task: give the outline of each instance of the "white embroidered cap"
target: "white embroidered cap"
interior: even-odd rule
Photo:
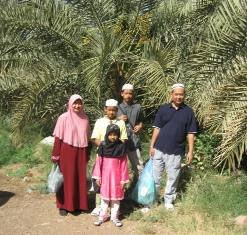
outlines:
[[[114,99],[110,99],[106,100],[105,106],[108,107],[117,107],[118,105],[118,101]]]
[[[134,88],[132,84],[124,84],[122,87],[122,91],[127,90],[133,90]]]
[[[172,87],[172,91],[176,89],[177,88],[181,88],[185,89],[185,88],[184,84],[178,83],[176,85],[175,83]]]

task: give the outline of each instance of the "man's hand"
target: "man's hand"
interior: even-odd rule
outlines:
[[[101,179],[97,179],[96,182],[96,183],[100,188],[101,184]]]
[[[150,144],[149,154],[152,159],[155,153],[155,150],[153,146],[154,146],[159,135],[160,131],[160,129],[158,128],[154,128]]]
[[[128,119],[127,115],[121,115],[120,117],[119,115],[119,119],[120,119],[126,122]]]
[[[193,152],[188,152],[187,155],[187,164],[191,164],[193,159]]]
[[[155,153],[155,149],[151,146],[149,150],[149,154],[152,159]]]
[[[194,143],[195,135],[194,133],[190,133],[187,135],[188,143],[188,148],[189,146],[188,150],[187,159],[187,164],[191,164],[193,159],[193,155]]]

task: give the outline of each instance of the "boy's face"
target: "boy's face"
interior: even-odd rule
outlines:
[[[113,107],[109,106],[110,107],[105,107],[106,116],[111,120],[116,119],[117,115],[117,109],[118,111],[117,107]]]
[[[114,132],[110,132],[108,136],[108,140],[113,143],[114,141],[115,143],[118,139],[118,135]]]
[[[132,100],[133,102],[134,95],[133,90],[126,90],[128,89],[125,90],[121,92],[121,97],[122,95],[123,101],[125,101],[127,103],[131,102]]]

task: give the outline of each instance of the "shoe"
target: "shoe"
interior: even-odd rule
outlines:
[[[141,209],[141,212],[145,214],[146,213],[150,211],[150,208],[149,207],[145,207]]]
[[[98,220],[94,222],[95,227],[96,226],[100,226],[103,222],[102,220]]]
[[[99,216],[100,212],[100,208],[96,207],[91,213],[92,216]]]
[[[64,209],[59,209],[59,214],[62,216],[67,216],[68,215],[68,211],[67,211]]]
[[[81,214],[81,210],[76,210],[70,213],[73,214],[71,215],[77,216]]]
[[[174,205],[171,203],[165,203],[165,208],[168,210],[174,210]]]
[[[116,219],[117,220],[112,220],[112,222],[116,225],[114,226],[119,227],[123,226],[123,224],[120,220]]]

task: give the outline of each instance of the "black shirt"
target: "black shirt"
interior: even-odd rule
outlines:
[[[171,103],[169,104],[165,104],[160,107],[155,117],[155,120],[153,124],[154,127],[160,128],[160,132],[156,142],[154,148],[159,150],[165,154],[184,155],[185,151],[185,145],[186,137],[188,133],[197,133],[197,125],[194,113],[191,108],[184,104],[180,106],[177,110],[173,107]]]

